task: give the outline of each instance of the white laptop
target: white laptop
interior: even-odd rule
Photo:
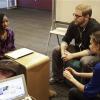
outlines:
[[[0,100],[33,100],[28,96],[28,92],[27,91],[25,79],[23,74],[16,76],[2,80],[0,80]],[[29,99],[24,99],[27,98]]]
[[[29,54],[33,53],[35,51],[25,48],[21,48],[14,51],[12,51],[10,52],[5,54],[5,56],[9,57],[10,58],[17,59]]]

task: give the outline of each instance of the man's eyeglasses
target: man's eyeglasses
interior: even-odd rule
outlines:
[[[73,15],[73,16],[77,17],[75,18],[83,17],[83,16],[75,14],[74,12]]]

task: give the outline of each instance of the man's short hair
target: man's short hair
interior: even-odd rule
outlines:
[[[18,63],[12,60],[8,59],[3,59],[5,60],[0,60],[0,70],[10,71],[14,73],[15,75],[24,74],[26,73],[26,71],[25,67]]]
[[[82,4],[80,4],[76,6],[75,10],[78,10],[82,11],[82,15],[84,16],[89,15],[90,18],[92,15],[92,9],[90,5]]]

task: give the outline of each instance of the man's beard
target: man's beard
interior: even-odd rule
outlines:
[[[79,26],[83,25],[85,21],[83,21],[79,22],[74,20],[74,24],[78,26]]]

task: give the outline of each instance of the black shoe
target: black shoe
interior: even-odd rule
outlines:
[[[65,81],[62,79],[58,79],[50,78],[49,83],[50,85],[57,84],[61,84]]]

